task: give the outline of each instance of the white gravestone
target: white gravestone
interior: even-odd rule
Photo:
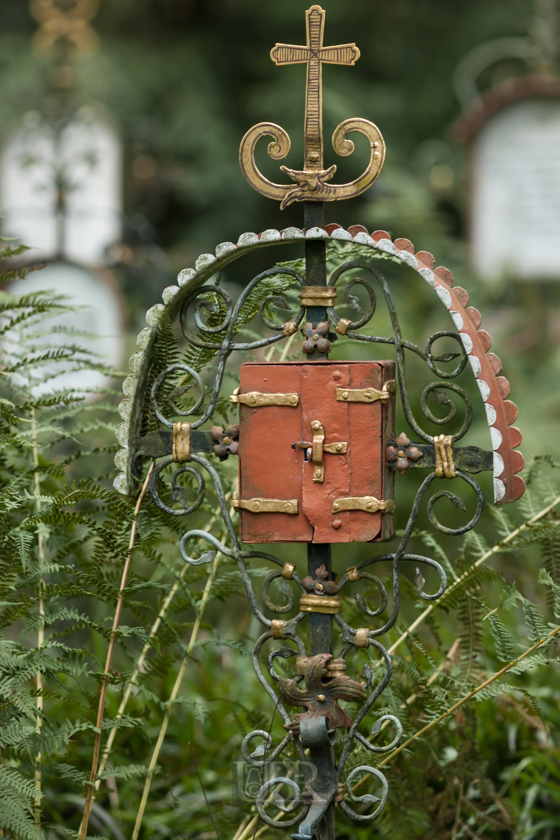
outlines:
[[[0,188],[3,235],[15,237],[34,248],[32,257],[41,258],[61,257],[87,264],[103,261],[105,249],[121,239],[122,195],[121,149],[119,137],[108,120],[99,116],[93,108],[88,106],[80,109],[67,125],[58,130],[35,113],[28,114],[22,127],[5,144],[2,156]]]
[[[24,295],[51,290],[67,299],[60,301],[63,305],[76,306],[75,310],[52,315],[41,321],[38,327],[38,334],[33,343],[39,348],[58,348],[64,345],[73,344],[85,348],[96,356],[95,361],[110,367],[120,367],[123,361],[124,349],[123,332],[124,308],[112,283],[112,276],[108,271],[94,272],[74,264],[58,262],[51,262],[47,267],[11,284],[8,290],[11,294]],[[102,371],[91,369],[79,369],[79,360],[86,357],[79,352],[66,362],[48,363],[34,371],[35,379],[33,391],[36,396],[59,390],[70,390],[79,394],[110,386],[112,380]],[[25,356],[29,349],[23,346],[17,327],[3,337],[1,352],[8,355],[10,364]]]
[[[493,279],[503,276],[524,280],[560,279],[560,100],[534,98],[520,101],[506,107],[490,118],[476,134],[472,148],[471,177],[471,244],[474,267],[485,278]]]

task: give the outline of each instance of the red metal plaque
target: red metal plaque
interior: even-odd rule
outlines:
[[[391,361],[361,362],[327,362],[310,363],[248,364],[242,366],[239,394],[239,491],[236,503],[240,513],[241,541],[252,543],[287,542],[310,542],[323,543],[382,540],[393,538],[394,473],[388,470],[385,458],[386,441],[394,437],[395,364]]]

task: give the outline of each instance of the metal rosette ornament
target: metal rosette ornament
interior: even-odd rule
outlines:
[[[260,819],[279,830],[298,826],[292,838],[334,839],[336,807],[355,820],[369,822],[381,814],[389,788],[381,769],[364,763],[347,769],[355,746],[376,754],[395,749],[403,731],[397,716],[375,713],[375,705],[392,678],[392,660],[380,639],[394,627],[399,615],[401,572],[413,565],[419,597],[430,602],[440,598],[448,586],[445,572],[438,560],[411,552],[409,544],[422,506],[435,530],[448,535],[463,535],[478,523],[485,500],[474,475],[493,470],[495,504],[514,502],[524,492],[517,413],[490,338],[464,289],[454,286],[450,272],[403,238],[392,241],[387,232],[325,223],[323,202],[359,195],[363,180],[337,195],[323,187],[335,172],[323,169],[320,117],[320,61],[351,64],[360,56],[355,45],[323,48],[324,11],[315,5],[307,13],[307,46],[276,45],[272,56],[276,63],[307,62],[306,159],[303,171],[286,170],[298,188],[286,184],[273,198],[304,203],[305,227],[247,233],[201,257],[163,292],[163,302],[150,309],[124,386],[115,487],[122,493],[135,493],[148,462],[155,461],[149,488],[157,506],[186,525],[178,547],[185,564],[200,565],[213,561],[218,552],[237,565],[252,611],[264,629],[252,650],[255,672],[286,732],[278,742],[265,729],[247,733],[240,748],[245,761],[264,774],[255,802]],[[422,347],[403,337],[393,292],[383,270],[388,263],[402,266],[409,279],[424,284],[450,316]],[[266,247],[278,253],[271,267],[249,280],[235,301],[222,282],[222,273],[235,261]],[[470,397],[455,380],[471,366],[489,427],[490,449],[461,445],[474,417]],[[436,517],[435,506],[443,496],[465,510],[462,500],[445,487],[457,478],[474,491],[474,512],[462,527],[449,528]],[[337,577],[332,570],[331,543],[376,543],[396,540],[390,551],[375,552]],[[400,539],[394,532],[395,488],[410,469],[425,471]],[[228,536],[220,541],[210,531],[188,524],[211,488]],[[409,397],[406,361],[418,358],[435,379],[424,387],[416,410]],[[337,337],[371,347],[370,361],[333,361],[328,356]],[[270,544],[307,543],[307,575],[267,550]],[[242,169],[253,186],[266,194],[270,188],[247,160],[258,138],[272,130],[249,131],[241,146]],[[264,778],[287,748],[294,750],[303,772],[303,784],[286,774]],[[239,464],[238,492],[226,499],[221,463],[236,457]],[[233,353],[249,353],[259,361],[242,365],[239,387],[225,387]],[[300,245],[306,270],[277,265],[284,245]],[[183,355],[168,360],[160,351],[163,332],[182,335]],[[383,162],[384,144],[377,129],[375,135],[366,180],[376,178]],[[362,627],[353,627],[344,611],[344,593],[351,592],[364,618]],[[261,589],[256,590],[249,570],[256,559],[272,568]],[[374,330],[378,305],[389,315],[390,335],[377,335]],[[277,159],[287,153],[279,128],[270,152]],[[369,605],[359,590],[364,584],[377,589],[377,604]],[[395,429],[397,398],[409,430]],[[453,340],[457,352],[437,352],[437,341]],[[337,267],[327,271],[327,248],[336,247]],[[438,583],[430,591],[420,568],[431,569]],[[425,429],[426,421],[440,428],[450,424],[450,434],[433,434]],[[301,341],[301,360],[286,360],[287,351]],[[278,582],[287,601],[280,606],[271,595]],[[429,408],[433,398],[447,409],[442,419]],[[276,671],[279,658],[291,666],[291,677]],[[230,425],[216,423],[229,403]],[[390,734],[388,744],[375,741],[382,728]],[[392,359],[378,359],[379,345],[390,352]],[[264,356],[278,345],[277,362]],[[374,792],[361,792],[366,776]],[[353,663],[358,655],[365,656],[361,670]],[[380,577],[386,570],[391,592]],[[457,405],[465,419],[458,423]]]

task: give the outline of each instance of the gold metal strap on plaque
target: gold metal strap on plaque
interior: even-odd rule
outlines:
[[[191,424],[181,422],[172,424],[172,453],[173,461],[177,463],[184,463],[190,460],[191,438]]]
[[[317,306],[331,307],[335,305],[337,294],[336,289],[326,286],[303,286],[299,295],[302,308]]]
[[[370,513],[393,513],[395,509],[395,505],[394,501],[388,500],[380,500],[371,496],[366,496],[362,497],[345,497],[337,499],[333,502],[332,509],[333,514],[343,511],[361,510]]]
[[[390,399],[390,395],[395,392],[396,388],[395,380],[390,380],[384,384],[381,390],[376,389],[372,387],[361,389],[337,388],[336,393],[336,401],[352,403],[372,403],[378,401],[386,404]]]
[[[245,394],[239,394],[240,389],[236,388],[229,399],[232,404],[243,404],[251,407],[276,406],[284,406],[297,407],[299,403],[299,395],[295,393],[267,394],[256,392],[249,392]]]
[[[346,569],[346,573],[349,581],[356,581],[360,580],[360,575],[359,570],[357,566],[352,566]]]
[[[282,570],[282,577],[286,580],[292,580],[295,569],[296,568],[294,564],[286,562]]]
[[[340,598],[337,596],[322,596],[307,594],[301,596],[300,603],[300,609],[305,612],[311,613],[332,614],[338,614],[340,607]]]
[[[454,463],[452,443],[452,437],[447,435],[434,436],[435,464],[435,471],[438,478],[453,478],[457,475]]]
[[[313,475],[313,482],[323,483],[325,466],[323,460],[323,453],[335,454],[342,455],[347,453],[348,449],[348,445],[346,441],[341,441],[329,444],[325,444],[325,431],[320,421],[316,420],[311,422],[312,430],[312,456],[314,468]]]
[[[314,5],[306,12],[307,46],[277,43],[270,55],[277,66],[302,63],[307,65],[306,101],[304,131],[304,164],[302,170],[294,170],[282,165],[279,169],[292,179],[293,184],[277,184],[266,178],[259,169],[255,160],[255,147],[262,137],[273,138],[268,147],[268,155],[275,160],[283,160],[290,152],[291,142],[285,130],[275,123],[265,122],[253,126],[246,134],[241,143],[239,157],[241,170],[248,183],[261,194],[281,202],[280,210],[295,201],[310,201],[317,202],[347,199],[361,194],[368,189],[379,175],[385,159],[385,144],[379,129],[366,119],[352,118],[343,121],[335,130],[332,137],[333,150],[340,156],[350,156],[354,151],[354,143],[347,138],[350,133],[359,132],[368,139],[370,147],[370,161],[362,175],[348,184],[336,185],[329,183],[337,171],[336,164],[324,169],[323,156],[322,94],[322,63],[353,66],[361,53],[354,43],[327,47],[323,45],[325,18],[325,11],[318,5]]]
[[[237,510],[246,510],[255,513],[284,513],[294,515],[298,513],[298,509],[299,503],[297,499],[293,500],[281,500],[256,498],[245,500],[240,499],[234,494],[231,503],[232,507]]]

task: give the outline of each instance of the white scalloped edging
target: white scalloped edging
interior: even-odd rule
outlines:
[[[504,457],[518,445],[504,440],[504,436],[495,424],[499,422],[504,427],[505,407],[500,414],[497,396],[506,387],[498,384],[498,378],[489,368],[490,362],[484,359],[490,347],[475,350],[476,333],[480,326],[480,317],[476,310],[478,326],[462,304],[460,296],[468,302],[468,295],[463,289],[451,287],[452,279],[447,269],[434,269],[432,254],[424,252],[413,253],[413,247],[407,239],[393,242],[385,232],[379,231],[370,236],[364,227],[358,226],[346,230],[337,225],[327,225],[327,229],[315,227],[305,231],[293,227],[280,231],[270,228],[259,235],[249,232],[241,234],[236,244],[229,241],[216,246],[215,254],[203,254],[195,261],[195,268],[184,269],[179,273],[176,286],[170,286],[163,290],[163,303],[151,307],[146,314],[147,327],[138,334],[137,344],[140,349],[130,359],[131,374],[123,382],[125,398],[118,407],[123,421],[116,430],[117,441],[123,448],[115,455],[115,464],[120,471],[114,482],[114,487],[124,495],[131,491],[130,468],[130,424],[134,414],[136,393],[162,313],[168,307],[178,308],[179,300],[200,286],[239,255],[249,249],[305,239],[333,240],[343,242],[353,241],[380,253],[396,257],[417,272],[435,292],[450,314],[466,351],[484,403],[494,452],[494,501],[500,503],[506,496],[505,472],[506,464]],[[518,456],[516,469],[510,470],[510,477],[521,469],[522,455],[514,452]],[[487,382],[487,378],[493,378],[492,385]],[[500,397],[502,404],[506,398]]]

